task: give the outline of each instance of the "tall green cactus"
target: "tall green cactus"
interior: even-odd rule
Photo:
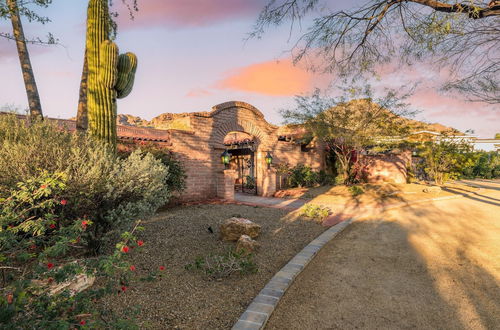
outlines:
[[[116,145],[116,124],[117,108],[116,99],[126,97],[132,91],[137,64],[137,57],[132,53],[120,54],[117,45],[109,40],[110,30],[110,20],[107,0],[90,0],[88,8],[86,44],[86,53],[88,64],[88,78],[87,101],[89,133],[113,145]]]

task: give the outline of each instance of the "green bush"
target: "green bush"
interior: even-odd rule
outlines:
[[[351,196],[355,197],[363,194],[364,192],[363,188],[359,186],[351,186],[348,188],[351,195]]]
[[[437,185],[442,185],[448,181],[460,178],[462,171],[466,168],[471,166],[471,160],[469,151],[471,147],[463,141],[456,141],[449,139],[444,134],[441,141],[437,142],[426,142],[420,147],[419,154],[423,157],[423,162],[419,164],[420,169],[424,171],[427,176],[433,179]]]
[[[320,177],[318,172],[312,170],[309,166],[298,164],[298,165],[290,169],[288,178],[287,179],[289,187],[311,187],[315,185],[319,184],[319,179]]]
[[[255,178],[249,175],[248,174],[245,178],[245,188],[248,189],[255,189],[256,184],[255,179]]]
[[[336,181],[335,179],[336,179],[334,175],[330,174],[323,170],[320,170],[318,173],[318,183],[321,185],[335,185]]]
[[[475,178],[492,179],[500,177],[500,155],[496,152],[473,152],[468,155],[470,160],[469,165],[465,167],[462,171],[461,176],[465,178]]]
[[[330,210],[326,207],[324,207],[317,205],[311,204],[307,204],[302,207],[302,210],[301,215],[306,217],[320,221],[324,220],[330,214]]]
[[[165,183],[169,176],[168,169],[150,154],[136,151],[125,158],[119,158],[106,146],[88,137],[70,133],[44,121],[27,126],[26,122],[9,115],[2,115],[0,121],[0,197],[8,196],[18,182],[25,182],[40,175],[40,171],[50,173],[63,173],[66,178],[64,196],[67,203],[60,217],[71,219],[82,218],[90,219],[94,224],[93,229],[85,234],[90,248],[97,252],[106,240],[129,226],[136,219],[152,213],[167,202],[170,195],[169,187]]]

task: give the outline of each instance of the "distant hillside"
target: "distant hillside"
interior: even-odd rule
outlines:
[[[149,127],[159,129],[179,129],[184,130],[189,129],[188,117],[183,114],[178,114],[164,113],[154,117],[150,122],[137,116],[126,114],[119,114],[117,117],[117,124],[126,126]],[[447,132],[453,134],[465,134],[454,128],[445,126],[438,123],[427,123],[411,119],[406,119],[415,132],[424,130],[438,133]],[[301,131],[302,134],[303,128],[298,127],[301,125],[287,125],[286,127],[282,127],[279,133],[284,135],[298,133],[297,130]],[[361,104],[367,100],[354,100],[350,102],[357,104]],[[71,120],[75,120],[75,118],[70,118]]]

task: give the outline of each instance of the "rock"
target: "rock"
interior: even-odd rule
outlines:
[[[58,294],[65,290],[69,290],[71,297],[75,294],[83,291],[90,287],[94,284],[95,280],[95,276],[90,276],[84,273],[76,275],[73,279],[64,282],[58,283],[52,280],[32,280],[32,284],[33,284],[40,289],[40,293],[46,292],[49,295],[53,295]]]
[[[256,238],[260,234],[261,226],[249,220],[244,218],[239,218],[233,217],[226,220],[220,227],[221,239],[227,241],[236,241],[243,235],[247,235],[252,238]]]
[[[257,241],[253,240],[250,236],[246,235],[241,235],[237,242],[236,246],[236,250],[237,252],[241,252],[244,254],[248,254],[256,251],[260,246],[260,245]]]
[[[441,187],[437,186],[430,186],[423,189],[424,194],[425,193],[438,193],[442,191]]]

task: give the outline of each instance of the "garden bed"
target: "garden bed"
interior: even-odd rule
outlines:
[[[104,303],[119,312],[127,313],[127,307],[139,308],[138,322],[141,327],[157,329],[173,328],[178,329],[230,329],[240,315],[273,275],[307,244],[325,230],[320,224],[300,218],[291,219],[284,210],[233,205],[193,205],[174,208],[158,214],[145,222],[145,231],[140,234],[145,243],[141,253],[132,252],[132,261],[139,275],[146,275],[150,271],[156,271],[160,265],[165,267],[165,271],[160,271],[161,277],[151,282],[137,282],[118,295],[106,298]],[[236,274],[221,280],[211,280],[198,269],[186,269],[186,265],[193,263],[197,257],[204,256],[210,253],[221,253],[234,246],[235,243],[219,241],[219,225],[226,219],[233,216],[248,218],[262,226],[261,234],[256,240],[262,245],[254,260],[258,267],[258,273],[244,275]],[[209,232],[208,227],[213,228],[214,233]]]

